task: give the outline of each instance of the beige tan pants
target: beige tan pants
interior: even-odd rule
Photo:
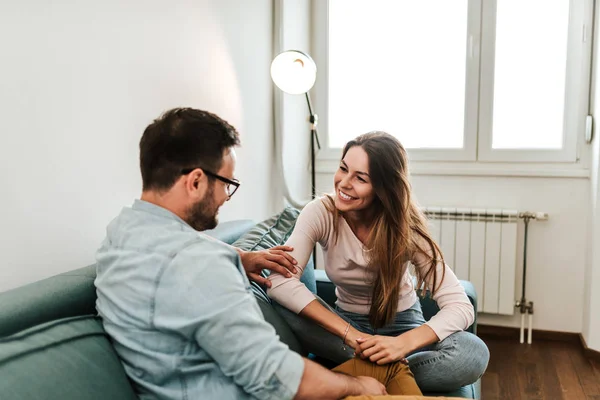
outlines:
[[[422,400],[426,399],[437,400],[468,400],[470,399],[457,398],[439,397],[435,397],[410,395],[404,396],[405,395],[372,396],[365,395],[361,396],[353,396],[347,397],[343,400]]]
[[[422,393],[417,385],[413,375],[408,366],[399,362],[383,365],[379,365],[356,357],[333,369],[333,371],[353,376],[366,376],[374,378],[384,385],[389,395],[412,395],[421,396]],[[381,396],[352,396],[345,399],[362,400],[376,398]],[[394,396],[385,396],[386,399],[394,399]]]

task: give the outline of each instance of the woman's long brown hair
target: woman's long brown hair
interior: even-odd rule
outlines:
[[[416,267],[417,287],[435,293],[440,282],[444,279],[444,273],[438,282],[436,265],[444,260],[440,249],[429,233],[426,218],[411,195],[411,186],[409,181],[408,162],[406,151],[398,140],[388,133],[376,131],[362,135],[347,143],[343,151],[342,160],[351,147],[359,146],[367,153],[369,160],[369,174],[375,193],[375,197],[372,205],[374,218],[365,246],[367,252],[365,256],[369,263],[368,267],[374,274],[372,285],[372,302],[369,313],[369,319],[372,326],[378,328],[391,323],[396,315],[401,282],[413,254],[420,252],[430,259],[430,265],[425,271]],[[340,213],[335,207],[332,198],[328,196],[327,207],[334,217],[334,229],[337,230]],[[427,281],[433,282],[430,288]],[[427,248],[422,248],[425,243]]]

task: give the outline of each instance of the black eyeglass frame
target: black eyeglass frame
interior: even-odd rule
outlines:
[[[181,170],[181,175],[186,175],[190,173],[196,169],[201,169],[206,175],[217,179],[227,184],[228,199],[230,199],[233,195],[238,189],[241,184],[238,180],[232,180],[212,172],[208,170],[201,167],[196,167],[194,168],[188,168]],[[230,194],[230,186],[234,187],[233,192],[232,190]]]

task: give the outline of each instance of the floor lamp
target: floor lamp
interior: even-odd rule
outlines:
[[[315,144],[318,149],[321,149],[317,130],[318,117],[314,112],[309,92],[315,82],[317,69],[314,60],[308,55],[300,51],[294,50],[289,50],[281,53],[275,57],[271,64],[271,77],[276,86],[284,92],[290,94],[304,94],[308,105],[311,140],[311,197],[313,200],[316,196],[315,155]],[[316,247],[313,251],[313,260],[316,269]]]

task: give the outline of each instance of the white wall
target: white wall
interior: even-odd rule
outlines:
[[[241,133],[243,147],[239,151],[237,174],[242,182],[241,191],[221,210],[221,219],[248,218],[261,219],[274,212],[270,181],[272,160],[272,95],[269,68],[272,52],[272,0],[237,1],[233,0],[152,0],[123,2],[114,0],[98,2],[23,0],[0,3],[0,184],[2,191],[0,214],[0,291],[91,263],[107,224],[121,209],[139,195],[141,186],[138,169],[138,142],[144,128],[163,111],[175,106],[189,106],[211,110],[233,123]]]

